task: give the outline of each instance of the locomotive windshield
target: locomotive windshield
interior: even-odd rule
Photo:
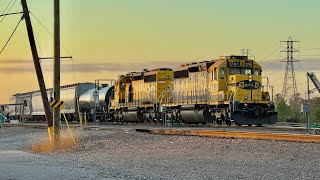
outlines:
[[[230,68],[229,71],[229,75],[241,74],[240,73],[240,69],[238,68]]]
[[[254,70],[254,75],[261,75],[261,70],[257,68],[255,69]]]
[[[252,74],[252,70],[250,69],[242,69],[241,72],[241,74],[250,75]]]
[[[229,68],[229,75],[243,74],[244,75],[251,75],[252,73],[252,69],[246,68],[241,69],[239,68]]]

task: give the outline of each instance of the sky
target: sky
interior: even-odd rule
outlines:
[[[286,63],[280,63],[281,59],[285,58],[285,54],[280,55],[280,50],[284,49],[284,43],[281,47],[280,41],[286,41],[290,35],[294,40],[299,40],[296,46],[302,52],[295,54],[300,63],[295,64],[298,91],[303,95],[306,90],[306,71],[313,71],[320,77],[320,24],[319,0],[270,0],[266,1],[248,0],[127,0],[66,0],[61,2],[61,43],[63,47],[61,56],[72,56],[73,60],[67,59],[62,60],[61,71],[61,85],[71,84],[77,82],[92,82],[96,79],[107,78],[115,79],[118,75],[133,71],[139,71],[146,68],[165,67],[173,67],[186,62],[209,60],[233,54],[241,54],[240,49],[250,49],[255,59],[263,66],[263,76],[268,76],[271,84],[275,87],[275,93],[281,93]],[[0,103],[7,103],[11,95],[21,92],[26,92],[39,89],[33,63],[24,21],[22,21],[13,37],[6,48],[0,56]],[[37,41],[38,50],[41,57],[53,57],[53,1],[33,0],[28,0],[29,9],[32,14],[31,18]],[[0,48],[2,48],[20,19],[21,15],[6,16],[0,23]],[[41,63],[47,87],[52,87],[52,60],[43,60]],[[9,3],[15,0],[0,0],[0,12],[1,14]],[[22,10],[19,0],[15,2],[10,12],[18,12]]]

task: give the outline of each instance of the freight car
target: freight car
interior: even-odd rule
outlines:
[[[263,91],[262,82],[262,68],[256,61],[248,59],[248,56],[226,56],[216,60],[184,64],[174,69],[162,68],[147,71],[130,73],[126,75],[120,76],[116,82],[110,108],[111,117],[111,121],[126,122],[160,121],[161,122],[165,119],[169,119],[175,122],[192,123],[196,124],[201,123],[203,124],[216,122],[221,125],[223,122],[230,126],[233,120],[237,125],[251,125],[274,124],[277,120],[277,115],[275,107],[270,97],[269,92]]]
[[[100,119],[112,122],[164,122],[164,120],[169,120],[176,123],[197,124],[216,123],[220,125],[225,122],[229,126],[233,120],[238,125],[251,125],[274,124],[277,120],[277,112],[268,91],[264,91],[262,84],[262,68],[256,61],[248,59],[248,56],[226,56],[215,60],[183,64],[178,67],[173,69],[167,68],[161,68],[150,70],[144,70],[140,72],[132,72],[125,75],[120,75],[114,86],[110,86],[102,87],[98,92],[99,96],[98,101],[93,98],[97,88],[96,84],[90,83],[83,83],[65,86],[61,87],[61,100],[65,101],[65,108],[62,112],[66,113],[69,120],[76,120],[79,112],[83,113],[86,112],[89,119],[94,119],[93,114],[100,116]],[[20,103],[26,101],[28,105],[25,109],[29,120],[44,120],[44,113],[39,91],[28,92],[30,93],[16,94],[10,99],[11,103]],[[16,107],[10,111],[12,116],[17,115],[18,111]],[[52,89],[48,89],[48,97],[52,97]]]
[[[81,114],[86,113],[87,117],[87,119],[91,121],[96,118],[100,119],[103,121],[107,121],[109,118],[108,113],[109,115],[109,108],[111,101],[111,97],[113,92],[114,86],[110,86],[107,84],[103,84],[102,87],[97,86],[99,87],[97,88],[89,89],[83,93],[79,96],[79,107]],[[96,90],[98,91],[97,102],[95,103],[94,95],[93,95]]]
[[[33,92],[22,93],[13,95],[9,100],[10,104],[14,104],[26,102],[24,108],[20,110],[20,106],[10,106],[9,108],[8,117],[11,119],[17,119],[23,113],[26,119],[26,120],[33,121],[45,121],[45,115],[41,96],[40,91],[31,91]],[[78,103],[79,98],[84,93],[89,90],[95,89],[95,83],[80,83],[78,84],[74,84],[70,85],[62,86],[61,87],[60,99],[64,101],[64,108],[61,112],[65,113],[68,120],[72,121],[78,119],[78,104],[81,110],[91,111],[92,108],[86,106],[86,104]],[[47,89],[47,94],[49,102],[52,96],[53,98],[53,89]]]
[[[8,109],[5,114],[8,116],[8,119],[18,119],[21,114],[24,114],[26,119],[30,119],[31,117],[31,113],[32,109],[31,102],[32,93],[35,93],[33,92],[29,92],[25,93],[22,93],[16,94],[10,97],[9,102],[11,104],[17,104],[22,103],[26,105],[22,106],[9,106],[7,107]]]

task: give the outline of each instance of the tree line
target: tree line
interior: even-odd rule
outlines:
[[[305,123],[306,121],[306,114],[301,112],[301,105],[306,103],[306,100],[302,98],[300,93],[291,96],[291,98],[286,102],[282,96],[281,94],[276,94],[274,100],[275,103],[277,107],[278,115],[278,121],[287,122]],[[311,120],[312,123],[319,123],[320,121],[320,97],[315,97],[311,99],[310,100]]]

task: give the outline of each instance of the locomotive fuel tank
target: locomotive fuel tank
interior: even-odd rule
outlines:
[[[180,113],[182,121],[186,123],[203,123],[203,124],[211,122],[212,124],[212,118],[211,114],[208,109],[200,109],[196,107],[193,105],[184,105],[186,106],[182,106],[180,111],[181,111]]]
[[[124,119],[128,122],[142,122],[143,120],[143,114],[142,114],[140,109],[138,108],[129,108],[124,112],[123,113],[123,119]]]

